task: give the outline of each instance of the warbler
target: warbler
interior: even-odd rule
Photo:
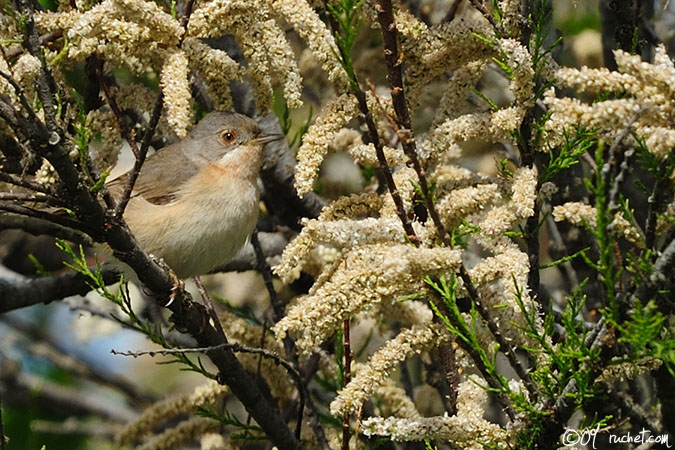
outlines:
[[[206,115],[183,140],[158,150],[144,161],[123,217],[144,251],[162,260],[181,278],[203,275],[225,265],[237,254],[255,228],[259,209],[259,191],[257,179],[262,164],[264,144],[284,137],[278,134],[265,134],[254,120],[241,114],[216,111]],[[106,183],[109,190],[118,200],[122,195],[130,177],[128,172]]]

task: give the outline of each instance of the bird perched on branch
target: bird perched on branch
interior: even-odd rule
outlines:
[[[254,120],[244,115],[217,111],[207,114],[182,141],[160,149],[149,157],[142,166],[124,213],[125,220],[144,251],[163,260],[181,279],[205,274],[225,265],[236,255],[254,229],[258,218],[259,203],[258,174],[262,164],[264,145],[284,136],[276,134],[265,134]],[[107,187],[117,200],[122,197],[131,172],[107,182]]]

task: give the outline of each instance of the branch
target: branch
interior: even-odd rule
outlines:
[[[272,273],[270,268],[266,261],[259,237],[259,233],[256,229],[251,237],[251,244],[255,251],[257,262],[257,268],[263,277],[266,288],[270,296],[270,300],[274,314],[274,321],[277,322],[283,317],[285,308],[280,299],[273,284]],[[319,414],[312,400],[304,380],[301,379],[297,384],[298,389],[301,397],[301,402],[298,409],[298,421],[296,429],[296,437],[300,437],[304,405],[305,401],[308,405],[307,412],[309,423],[322,450],[330,450],[330,446],[327,440],[319,419]],[[283,340],[284,347],[287,358],[291,361],[295,368],[300,369],[300,364],[295,343],[290,337],[286,336]]]
[[[49,235],[87,246],[93,246],[93,241],[87,234],[62,225],[57,224],[50,220],[17,214],[0,214],[0,230],[9,229],[20,229],[33,235]]]
[[[28,402],[39,410],[45,412],[52,412],[61,415],[93,415],[109,419],[119,423],[125,423],[132,420],[136,417],[136,413],[127,407],[108,401],[101,395],[87,392],[80,387],[70,387],[48,380],[47,378],[20,372],[18,363],[10,364],[3,364],[3,371],[0,375],[0,387],[7,402],[13,405],[19,409],[26,408]]]
[[[5,200],[14,201],[24,202],[45,203],[50,203],[56,205],[61,205],[64,203],[56,198],[49,195],[43,194],[18,193],[8,192],[0,192],[0,201],[7,201]]]
[[[49,359],[54,365],[65,370],[69,373],[105,386],[111,387],[122,392],[133,402],[140,404],[150,403],[156,400],[153,396],[140,391],[138,386],[110,371],[97,368],[97,364],[90,364],[71,353],[61,342],[42,330],[39,326],[30,325],[18,319],[16,315],[6,315],[0,319],[4,323],[23,335],[32,342],[36,343],[33,348],[29,348],[31,354]]]
[[[563,430],[564,426],[571,416],[575,409],[575,396],[573,395],[577,390],[577,383],[576,379],[572,377],[562,390],[552,406],[549,422],[545,426],[537,440],[537,444],[536,448],[549,448],[552,442],[556,442]],[[596,324],[593,330],[587,337],[584,343],[586,347],[593,351],[599,349],[603,342],[608,331],[608,327],[603,316]],[[592,383],[600,372],[596,369],[591,375],[590,384]],[[584,362],[579,370],[588,370],[590,366],[589,362]],[[548,410],[549,406],[546,404],[542,410]]]
[[[491,12],[487,10],[485,5],[482,0],[469,0],[473,7],[482,14],[482,15],[493,27],[501,36],[506,36],[507,34],[500,24],[497,21]]]
[[[85,295],[92,290],[89,278],[74,272],[73,272],[16,283],[0,279],[0,314],[42,303],[48,303],[75,295]],[[115,271],[108,269],[103,269],[103,275],[106,285],[115,284],[119,279],[119,275]]]
[[[260,355],[265,358],[273,360],[275,364],[280,365],[290,374],[298,388],[301,404],[305,403],[305,390],[302,389],[302,381],[300,373],[292,364],[285,360],[275,353],[266,349],[249,347],[238,343],[223,343],[208,347],[184,348],[167,349],[144,351],[119,351],[112,349],[111,351],[112,355],[130,356],[135,358],[146,355],[152,357],[159,355],[166,355],[192,353],[206,353],[220,349],[227,349],[237,353],[248,353]],[[300,416],[299,421],[303,419]]]
[[[0,227],[7,217],[10,223],[18,221],[9,217],[16,215],[25,217],[29,219],[35,219],[56,224],[61,227],[60,232],[73,237],[78,236],[74,230],[79,230],[95,239],[102,240],[101,235],[95,231],[91,229],[81,222],[66,215],[53,214],[37,209],[30,208],[10,202],[6,202],[0,201],[0,211],[7,211],[13,215],[0,214]],[[80,236],[78,240],[91,241],[90,237]],[[61,228],[70,228],[72,232],[70,233]],[[37,222],[26,222],[29,226]],[[57,230],[57,228],[52,228],[52,230]]]
[[[447,247],[451,246],[449,236],[435,207],[425,172],[417,153],[403,82],[402,63],[398,50],[397,31],[394,22],[392,5],[391,0],[379,0],[376,8],[384,43],[384,51],[387,67],[387,78],[390,84],[392,100],[397,122],[401,128],[398,133],[403,147],[404,152],[411,162],[419,180],[421,189],[425,198],[425,204],[428,212],[437,230],[437,234]],[[460,267],[459,274],[472,300],[512,366],[523,381],[533,398],[538,397],[538,390],[518,358],[511,346],[501,334],[498,327],[483,304],[477,291],[463,263]]]

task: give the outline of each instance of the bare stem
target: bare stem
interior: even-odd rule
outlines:
[[[424,195],[426,208],[437,230],[438,236],[447,247],[451,246],[450,238],[435,207],[425,171],[419,159],[412,130],[410,115],[403,84],[402,61],[398,52],[397,32],[394,22],[392,5],[391,0],[379,0],[376,8],[384,43],[384,51],[387,67],[387,78],[391,87],[392,101],[396,115],[396,119],[400,127],[399,134],[404,152],[411,162],[420,182],[420,187]],[[466,269],[462,263],[459,274],[467,289],[469,296],[476,306],[479,312],[498,342],[502,350],[518,374],[522,378],[532,395],[537,396],[537,390],[529,375],[518,359],[513,349],[500,333],[498,327],[483,304],[477,291]]]
[[[352,358],[350,338],[350,319],[345,319],[343,323],[343,333],[344,355],[344,386],[347,386],[351,380],[351,362]],[[350,415],[346,413],[343,418],[342,431],[342,450],[349,450],[350,430]]]

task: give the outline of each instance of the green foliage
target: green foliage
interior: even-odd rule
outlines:
[[[596,132],[577,128],[572,133],[564,132],[564,142],[556,155],[553,148],[549,149],[550,160],[544,167],[542,173],[539,178],[541,183],[552,180],[558,173],[580,162],[580,157],[594,147]]]
[[[37,275],[41,277],[44,276],[48,276],[50,275],[49,271],[47,271],[43,264],[31,253],[30,252],[27,256],[29,260],[30,260],[34,267]]]
[[[337,28],[334,32],[335,38],[339,51],[336,55],[340,63],[346,72],[353,90],[357,87],[357,83],[352,60],[352,50],[361,25],[360,11],[363,5],[363,0],[338,0],[334,4],[328,3],[327,7],[331,15],[337,24]]]
[[[603,176],[604,156],[604,141],[599,141],[596,151],[595,158],[596,169],[593,181],[585,179],[586,186],[595,197],[596,219],[596,227],[589,227],[596,240],[599,250],[599,259],[593,266],[599,273],[600,279],[604,287],[604,294],[607,298],[606,315],[612,324],[616,324],[619,318],[619,313],[615,289],[623,268],[617,265],[615,259],[615,241],[609,228],[614,216],[609,208],[608,192],[613,179],[605,180]]]
[[[448,277],[442,276],[437,280],[427,277],[425,279],[425,283],[432,288],[442,301],[442,305],[437,305],[435,301],[430,301],[429,305],[432,309],[435,315],[446,327],[450,332],[472,349],[479,355],[481,361],[485,366],[488,374],[498,381],[501,385],[504,392],[510,392],[507,380],[499,374],[496,368],[496,349],[494,355],[489,355],[479,343],[476,331],[476,325],[478,321],[477,313],[473,304],[470,312],[471,324],[467,323],[458,308],[456,294],[457,284],[457,280],[454,274]],[[492,390],[486,386],[485,389]]]
[[[166,349],[180,348],[178,344],[167,339],[160,323],[155,323],[137,315],[133,308],[127,281],[122,277],[118,288],[116,292],[111,291],[106,285],[100,263],[96,263],[94,268],[89,267],[83,247],[79,246],[78,252],[74,251],[66,241],[57,238],[56,246],[70,257],[72,263],[63,262],[67,267],[86,277],[88,285],[102,297],[116,304],[128,319],[123,319],[114,314],[110,315],[114,320],[124,327],[138,332],[145,335],[148,339]],[[170,353],[169,359],[157,364],[181,364],[180,370],[187,370],[197,372],[210,379],[216,379],[216,375],[207,370],[198,355],[194,361],[185,353]]]
[[[487,103],[491,110],[493,111],[497,111],[500,109],[498,105],[491,99],[488,97],[482,92],[476,88],[474,88],[476,87],[472,88],[472,92],[480,98],[486,103]]]
[[[215,420],[221,423],[222,425],[234,428],[236,431],[229,435],[229,438],[233,440],[244,441],[257,441],[267,439],[262,429],[258,426],[242,422],[237,416],[226,409],[217,410],[210,406],[197,406],[196,411],[197,415]]]
[[[294,123],[285,99],[280,91],[275,90],[274,93],[273,111],[278,119],[282,129],[283,134],[286,136],[289,147],[292,147],[302,142],[302,139],[311,124],[313,115],[313,108],[311,105],[306,119],[300,123],[296,130],[293,131]]]
[[[666,319],[658,310],[653,302],[643,305],[641,301],[638,299],[631,315],[628,320],[617,326],[622,335],[619,339],[622,342],[626,342],[631,344],[633,352],[638,355],[646,352],[651,342],[655,340],[662,332],[664,323]]]
[[[546,264],[540,265],[539,270],[558,266],[559,265],[571,261],[579,256],[585,256],[586,252],[590,250],[590,247],[587,247],[578,251],[571,255],[566,256],[559,259]]]
[[[463,219],[459,225],[450,230],[450,238],[452,246],[458,246],[465,249],[468,247],[468,238],[472,235],[480,232],[480,227],[469,223]]]

